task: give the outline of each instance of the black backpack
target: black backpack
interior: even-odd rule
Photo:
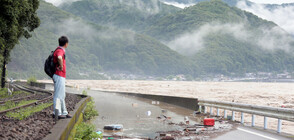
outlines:
[[[52,78],[53,78],[53,76],[56,70],[56,65],[53,61],[53,57],[54,53],[57,49],[61,49],[59,46],[55,51],[51,51],[51,53],[46,60],[44,66],[44,70],[47,75]]]

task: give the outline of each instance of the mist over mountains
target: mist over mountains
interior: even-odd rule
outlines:
[[[243,10],[245,10],[254,14],[264,19],[275,22],[277,24],[289,33],[293,35],[294,35],[294,3],[276,4],[266,4],[256,3],[246,0],[221,0],[231,6],[235,6]],[[163,2],[182,8],[191,6],[203,1],[210,1],[208,0],[162,0]]]
[[[237,76],[250,72],[274,72],[287,71],[292,72],[294,68],[294,57],[293,53],[294,41],[290,34],[273,22],[262,19],[253,14],[228,5],[220,0],[205,1],[183,9],[169,5],[157,0],[87,0],[79,1],[73,0],[65,2],[58,1],[53,5],[41,0],[38,15],[41,20],[41,26],[33,33],[33,37],[28,40],[23,39],[17,47],[13,50],[11,62],[9,66],[9,74],[13,77],[19,77],[21,72],[30,77],[32,73],[39,78],[47,77],[43,71],[43,64],[50,51],[57,47],[57,38],[62,35],[67,35],[70,40],[70,46],[67,50],[68,78],[105,79],[100,73],[120,73],[144,75],[163,77],[181,74],[188,75],[195,78],[205,75],[221,74]]]
[[[242,2],[238,2],[236,6],[241,9],[251,12],[264,19],[275,22],[277,24],[289,33],[293,35],[294,35],[294,3],[292,4],[284,4],[280,5],[272,4],[264,5],[266,4],[253,4],[249,5],[241,1]]]

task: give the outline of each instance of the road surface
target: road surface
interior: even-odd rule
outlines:
[[[214,139],[215,140],[294,140],[294,137],[290,138],[288,138],[285,136],[280,135],[276,133],[272,133],[267,131],[259,130],[256,129],[251,127],[241,126],[234,130],[229,132]]]

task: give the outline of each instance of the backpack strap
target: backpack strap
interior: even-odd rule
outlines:
[[[57,47],[54,51],[53,54],[54,56],[55,51],[59,49],[63,49],[61,47]],[[66,58],[65,57],[65,53],[63,57],[65,60]]]

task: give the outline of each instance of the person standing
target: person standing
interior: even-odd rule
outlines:
[[[54,87],[53,106],[53,114],[58,116],[59,119],[71,118],[72,116],[69,115],[67,111],[65,100],[66,95],[65,93],[65,89],[66,69],[66,65],[65,50],[68,46],[68,39],[66,36],[62,36],[58,39],[59,45],[56,49],[53,55],[53,60],[54,64],[56,64],[55,70],[56,70],[53,76]],[[60,105],[56,106],[56,103],[58,99],[60,101]],[[55,109],[58,109],[58,114],[55,114]]]

